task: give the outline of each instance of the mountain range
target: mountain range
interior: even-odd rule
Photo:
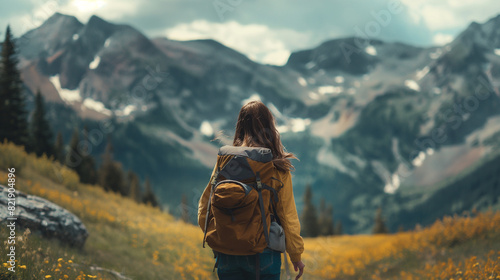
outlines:
[[[370,232],[376,208],[382,207],[389,229],[412,228],[417,224],[426,225],[443,216],[475,209],[500,208],[499,148],[500,142],[500,15],[482,24],[472,23],[449,44],[435,47],[420,47],[368,38],[349,37],[327,41],[314,48],[293,52],[284,66],[263,65],[251,60],[244,55],[213,40],[176,41],[165,38],[149,38],[129,25],[113,24],[93,15],[85,25],[72,16],[56,13],[38,27],[18,38],[20,69],[29,97],[39,89],[47,102],[48,117],[55,130],[62,132],[67,143],[74,128],[89,127],[92,153],[97,156],[103,152],[108,134],[114,146],[114,158],[143,177],[148,176],[162,203],[175,213],[182,195],[186,195],[195,216],[198,198],[206,185],[214,164],[218,147],[230,143],[239,109],[247,100],[260,99],[273,111],[286,149],[296,154],[300,161],[294,161],[294,192],[300,211],[302,193],[308,183],[312,186],[315,202],[322,198],[334,206],[334,216],[347,233]]]

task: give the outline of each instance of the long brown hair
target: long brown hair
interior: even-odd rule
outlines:
[[[244,105],[240,110],[238,118],[233,142],[233,146],[265,147],[271,150],[273,157],[273,163],[278,170],[285,171],[293,170],[294,168],[289,159],[293,158],[297,159],[295,155],[292,153],[287,152],[280,139],[280,135],[276,127],[274,117],[268,108],[260,101],[251,101]]]

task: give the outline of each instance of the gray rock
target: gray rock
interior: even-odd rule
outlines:
[[[22,228],[28,228],[32,231],[39,231],[44,237],[51,238],[56,238],[62,242],[78,248],[82,248],[88,236],[88,232],[86,228],[79,218],[67,210],[45,199],[35,196],[16,191],[15,205],[16,225]],[[11,221],[6,219],[10,217],[8,209],[8,188],[0,184],[0,224]]]

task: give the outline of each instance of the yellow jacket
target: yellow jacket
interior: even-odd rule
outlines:
[[[292,262],[296,262],[301,260],[301,255],[304,250],[304,243],[300,233],[301,230],[293,194],[292,180],[290,171],[285,172],[279,171],[275,169],[275,177],[285,184],[282,189],[278,192],[279,201],[275,207],[285,233],[286,243],[286,250],[288,253]],[[207,207],[207,204],[210,194],[211,185],[209,181],[199,201],[198,210],[198,223],[202,230],[204,230]],[[214,176],[215,168],[211,176],[212,178]]]

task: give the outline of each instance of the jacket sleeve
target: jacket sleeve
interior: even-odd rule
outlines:
[[[284,185],[282,189],[278,192],[279,201],[277,205],[277,212],[285,232],[286,248],[292,262],[296,262],[301,260],[301,255],[304,250],[304,243],[300,233],[301,229],[294,199],[292,184],[291,173],[289,172],[278,172],[280,179]]]
[[[211,187],[210,183],[215,172],[216,168],[216,166],[215,166],[209,181],[205,189],[200,198],[198,206],[198,223],[202,230],[204,231],[206,214],[207,209],[207,205],[210,194]]]

